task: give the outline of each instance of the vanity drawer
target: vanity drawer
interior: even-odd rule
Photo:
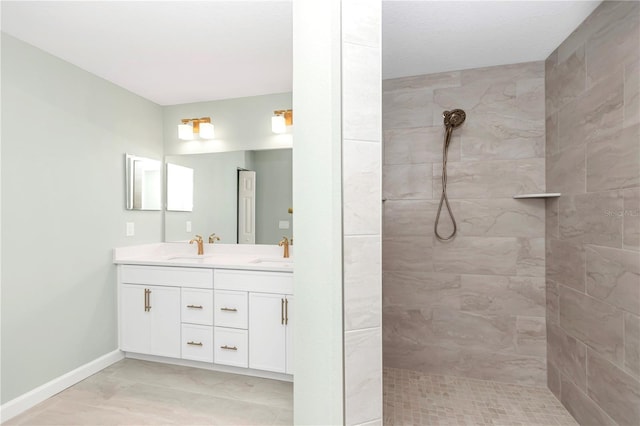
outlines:
[[[214,300],[215,312],[214,314],[216,327],[226,327],[242,329],[247,329],[248,323],[248,293],[242,291],[214,290]]]
[[[214,363],[219,364],[248,368],[248,334],[247,330],[230,329],[228,328],[214,327]]]
[[[182,288],[181,291],[181,301],[182,305],[181,316],[181,323],[187,323],[213,326],[213,291],[204,289]]]
[[[188,324],[182,324],[182,358],[192,360],[207,362],[213,362],[213,327],[209,326],[205,326]]]
[[[214,289],[218,289],[242,291],[257,291],[266,293],[289,294],[293,294],[293,274],[290,272],[273,272],[242,270],[234,270],[216,269],[214,272]]]
[[[213,272],[211,269],[197,268],[186,268],[172,267],[152,266],[122,265],[120,271],[120,279],[121,283],[168,286],[175,286],[213,289]]]

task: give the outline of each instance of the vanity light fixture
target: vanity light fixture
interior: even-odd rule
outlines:
[[[286,132],[286,127],[293,125],[293,114],[292,110],[275,110],[272,119],[272,132],[278,134]]]
[[[181,140],[193,140],[196,134],[202,139],[214,139],[215,136],[214,127],[209,116],[200,118],[181,119],[181,124],[178,125],[178,138]]]

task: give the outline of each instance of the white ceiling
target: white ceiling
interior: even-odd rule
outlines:
[[[2,1],[2,31],[38,47],[161,105],[177,104],[292,91],[292,24],[291,1],[210,1],[100,1],[96,2],[20,1]],[[545,59],[601,1],[394,1],[388,0],[383,3],[383,77],[388,78]]]

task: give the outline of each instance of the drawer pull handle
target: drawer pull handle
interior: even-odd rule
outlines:
[[[189,345],[198,346],[202,346],[204,345],[200,342],[188,341],[187,344]]]
[[[230,308],[225,307],[221,308],[221,311],[232,312],[237,312],[237,309],[235,308]]]
[[[203,309],[203,306],[201,305],[187,305],[187,308],[198,309]]]
[[[224,345],[220,347],[221,349],[237,351],[238,350],[236,346],[232,346],[232,347],[225,345]]]

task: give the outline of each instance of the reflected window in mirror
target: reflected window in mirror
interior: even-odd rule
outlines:
[[[125,171],[126,193],[125,208],[128,210],[161,210],[161,196],[162,192],[161,187],[161,161],[137,156],[130,154],[125,154]]]
[[[178,211],[189,212],[193,211],[194,170],[191,168],[169,163],[167,163],[167,211]]]

